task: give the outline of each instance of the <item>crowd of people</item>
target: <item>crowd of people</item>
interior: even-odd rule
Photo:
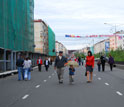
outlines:
[[[102,67],[102,71],[104,72],[105,71],[105,67],[106,63],[108,63],[110,67],[111,72],[113,69],[114,66],[115,68],[115,63],[114,58],[110,55],[112,54],[109,54],[109,58],[107,59],[105,55],[102,55],[98,60],[97,62],[98,68],[99,73],[101,70],[101,65]]]
[[[16,64],[18,71],[18,81],[23,80],[30,80],[31,78],[31,72],[32,66],[32,62],[29,57],[27,57],[24,59],[23,60],[23,56],[20,56],[16,63]]]
[[[86,70],[85,75],[87,78],[87,83],[91,83],[93,79],[93,72],[95,63],[95,59],[94,56],[93,56],[91,51],[88,51],[88,53],[85,59],[84,57],[80,58],[82,57],[77,57],[77,59],[74,55],[72,56],[70,57],[72,58],[67,59],[64,57],[62,52],[60,50],[59,54],[60,55],[56,57],[55,61],[55,65],[54,66],[56,70],[57,68],[58,79],[60,84],[64,83],[63,82],[64,67],[65,67],[67,62],[70,61],[74,61],[78,63],[80,67],[82,63],[82,67],[84,64],[85,63]],[[109,55],[109,59],[108,59],[103,55],[101,55],[101,56],[97,62],[98,68],[99,73],[101,71],[101,67],[102,65],[102,69],[103,73],[105,70],[105,66],[106,62],[110,65],[110,70],[112,71],[114,64],[115,64],[114,59],[111,55]],[[74,77],[76,69],[75,68],[73,64],[69,66],[69,80],[71,84],[74,82]]]
[[[87,83],[91,83],[93,79],[93,72],[95,63],[95,59],[94,56],[93,56],[91,51],[88,51],[88,53],[86,57],[87,58],[81,57],[77,57],[77,58],[73,55],[69,58],[65,58],[67,57],[63,56],[63,53],[64,52],[60,51],[58,56],[55,59],[54,65],[54,69],[56,70],[58,78],[59,84],[63,84],[63,77],[65,68],[64,67],[68,65],[66,64],[70,61],[73,63],[70,64],[69,67],[69,80],[71,84],[74,82],[74,76],[76,71],[75,67],[75,63],[74,64],[75,61],[78,66],[83,66],[85,62],[86,72],[85,70],[85,75],[87,78]],[[26,57],[25,59],[21,56],[20,56],[16,63],[18,70],[18,78],[19,82],[21,80],[31,80],[31,71],[33,70],[32,66],[32,62],[29,57]],[[110,54],[108,60],[104,55],[100,55],[102,56],[97,60],[98,71],[100,72],[101,71],[101,67],[102,65],[102,70],[104,73],[105,69],[105,67],[107,61],[110,66],[110,69],[112,72],[113,68],[113,67],[115,63],[114,59]],[[40,73],[42,70],[42,66],[43,64],[47,73],[49,69],[50,64],[51,66],[52,64],[52,60],[50,58],[46,57],[44,61],[43,61],[41,57],[40,56],[37,60],[38,70]]]
[[[18,81],[24,80],[28,81],[26,80],[31,80],[31,71],[33,71],[32,62],[30,58],[30,57],[23,58],[25,57],[21,55],[20,55],[16,63],[16,64],[18,71]],[[53,64],[52,63],[51,59],[46,57],[44,61],[44,64],[41,57],[40,56],[37,60],[37,64],[39,72],[41,72],[42,68],[42,65],[44,65],[46,71],[48,72],[49,66]]]

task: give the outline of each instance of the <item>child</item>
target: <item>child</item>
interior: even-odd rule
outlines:
[[[74,82],[73,76],[74,77],[75,68],[72,66],[74,65],[70,65],[69,71],[69,75],[70,83]]]

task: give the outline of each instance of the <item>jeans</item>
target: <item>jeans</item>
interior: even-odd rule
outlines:
[[[49,67],[48,65],[47,65],[45,66],[46,70],[47,72]]]
[[[74,75],[69,75],[69,77],[70,83],[74,82]]]
[[[110,69],[112,72],[113,68],[113,64],[110,64]]]
[[[105,63],[102,63],[102,70],[104,73],[105,69]]]
[[[21,80],[21,75],[24,80],[23,75],[23,67],[18,67],[18,80]]]
[[[31,79],[31,75],[30,68],[25,68],[25,73],[24,78],[30,80]]]
[[[101,65],[98,65],[98,70],[100,73],[101,69]]]
[[[38,68],[40,72],[41,70],[41,64],[38,64]]]
[[[80,67],[81,63],[79,60],[79,65]]]

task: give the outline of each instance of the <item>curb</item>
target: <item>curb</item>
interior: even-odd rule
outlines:
[[[0,74],[0,78],[5,78],[3,77],[11,76],[15,74],[18,74],[18,71],[16,70],[11,70],[13,71],[8,71],[1,73]],[[38,68],[38,66],[34,67],[33,66],[33,70]]]

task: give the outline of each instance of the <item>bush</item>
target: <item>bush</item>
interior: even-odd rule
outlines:
[[[110,53],[111,55],[114,59],[116,61],[124,61],[124,50],[119,49],[115,51],[113,51],[113,50],[106,54],[106,55],[108,58]],[[94,54],[95,58],[100,58],[100,54],[95,54],[95,56]]]

